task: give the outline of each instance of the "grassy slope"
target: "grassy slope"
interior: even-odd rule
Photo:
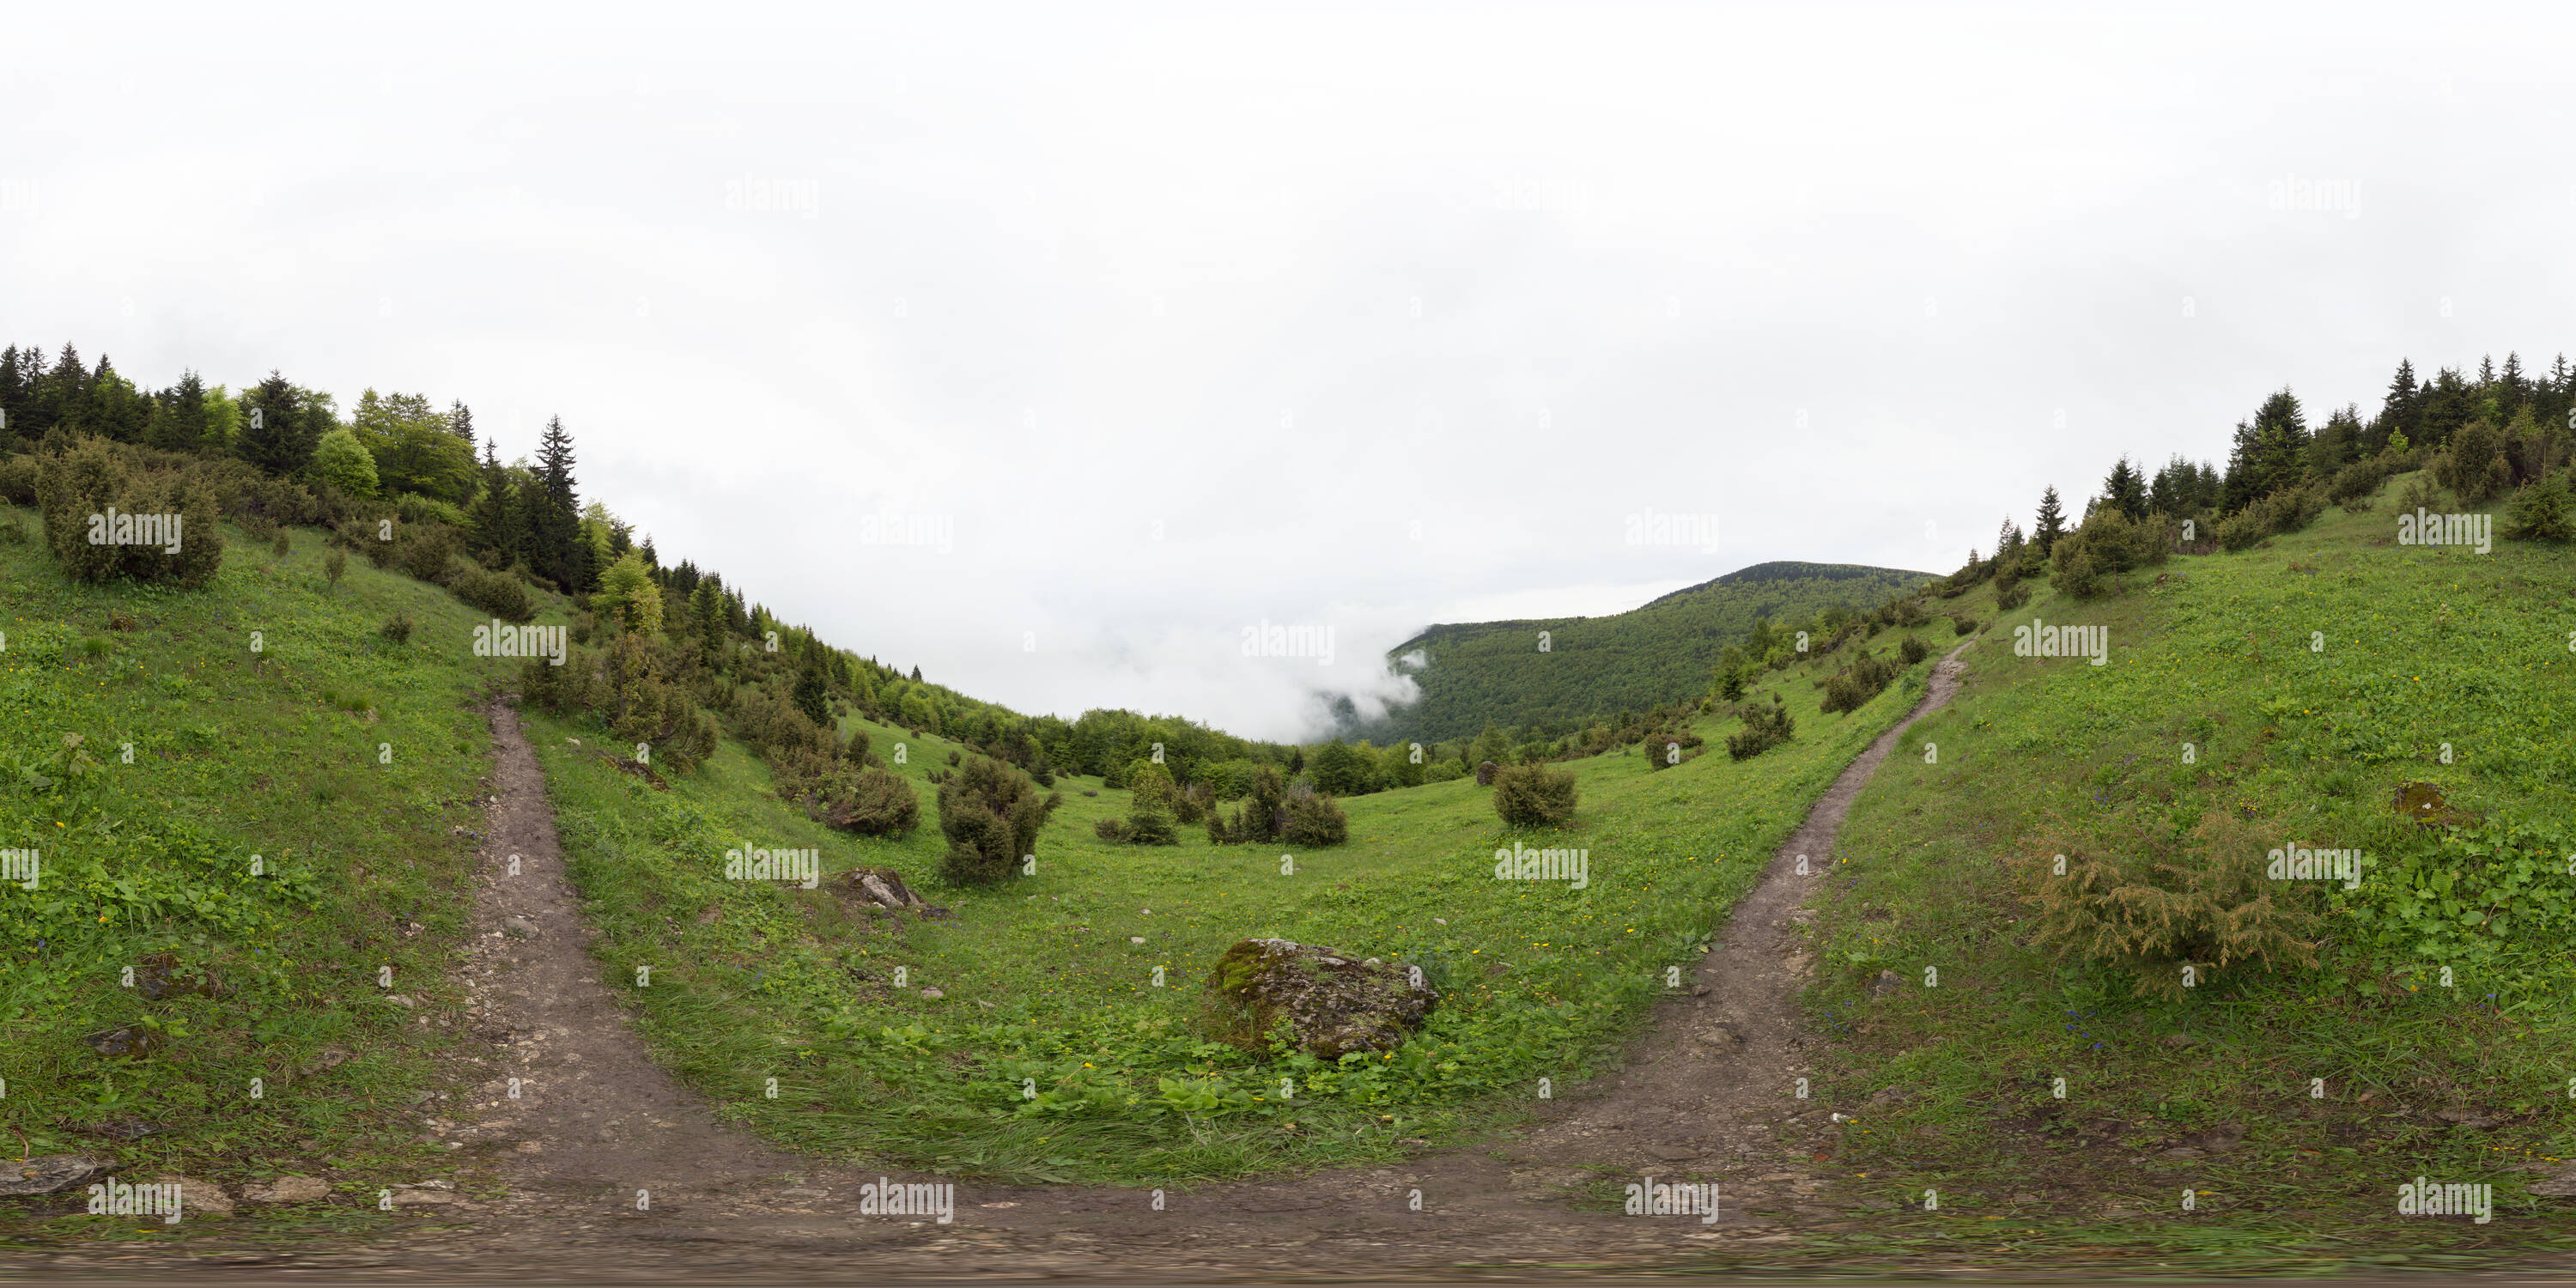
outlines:
[[[0,546],[0,632],[0,847],[42,850],[40,889],[0,886],[0,1062],[7,1147],[104,1149],[132,1168],[168,1167],[231,1180],[291,1171],[337,1175],[355,1190],[418,1177],[433,1149],[420,1143],[410,1097],[431,1081],[430,1057],[455,1041],[449,972],[464,931],[476,783],[488,764],[486,732],[470,701],[497,665],[471,657],[472,612],[432,586],[353,560],[336,592],[327,588],[319,535],[298,531],[284,560],[231,527],[220,580],[201,593],[67,583],[45,553],[35,512],[0,506],[0,526],[16,519],[31,540]],[[161,949],[216,972],[232,995],[148,1001],[122,984],[123,968]],[[17,767],[48,768],[70,733],[101,763],[94,789],[37,792]],[[135,1022],[162,1025],[168,1047],[143,1059],[105,1059],[80,1042],[81,1035]],[[418,623],[408,646],[382,640],[377,626],[398,611]],[[122,1143],[93,1129],[120,1121],[158,1129]],[[315,1062],[335,1045],[355,1057],[325,1071]],[[135,630],[108,630],[111,612],[131,615]],[[416,1010],[385,1003],[383,993],[413,996]],[[389,964],[394,987],[379,989],[375,970]],[[255,852],[271,875],[248,875]]]
[[[1519,1111],[1541,1077],[1574,1078],[1637,1016],[1671,964],[1686,963],[1841,767],[1920,695],[1926,662],[1860,712],[1821,717],[1814,687],[1792,672],[1779,684],[1800,724],[1797,742],[1744,763],[1717,752],[1653,774],[1636,753],[1574,762],[1584,801],[1573,829],[1529,842],[1587,848],[1594,873],[1589,889],[1492,879],[1493,850],[1512,843],[1471,779],[1349,799],[1350,844],[1295,855],[1287,875],[1278,848],[1212,847],[1195,827],[1172,849],[1102,844],[1091,824],[1126,810],[1128,794],[1075,778],[1039,845],[1039,872],[987,893],[930,889],[958,918],[897,926],[846,912],[828,894],[720,880],[726,848],[819,848],[828,870],[882,862],[929,888],[943,848],[927,783],[922,830],[896,841],[834,836],[764,793],[765,772],[732,747],[664,794],[585,758],[568,743],[581,729],[534,723],[576,876],[591,899],[609,979],[628,989],[659,1056],[746,1121],[781,1140],[859,1158],[982,1176],[1171,1183],[1396,1154],[1403,1143]],[[1426,1033],[1388,1059],[1320,1069],[1301,1057],[1266,1067],[1192,1036],[1205,967],[1238,939],[1269,934],[1425,964],[1447,995]],[[881,755],[903,740],[912,777],[945,763],[949,743],[866,726]],[[1921,630],[1938,646],[1952,635],[1944,620]],[[654,965],[649,989],[631,986],[638,965]],[[1279,1077],[1295,1079],[1296,1099],[1279,1103]],[[1713,743],[1734,723],[1703,722]]]
[[[1391,658],[1424,650],[1431,664],[1414,675],[1423,697],[1360,731],[1379,744],[1473,737],[1489,723],[1510,727],[1536,722],[1571,723],[1672,702],[1704,691],[1723,648],[1740,640],[1758,616],[1786,622],[1834,605],[1866,611],[1933,578],[1928,574],[1844,565],[1773,563],[1749,568],[1663,596],[1632,611],[1598,617],[1435,625],[1390,652]],[[1535,640],[1548,631],[1550,652],[1538,653]]]
[[[2568,1075],[2576,1066],[2576,1030],[2564,1006],[2576,973],[2560,938],[2438,928],[2435,921],[2486,915],[2424,899],[2403,931],[2366,933],[2362,918],[2410,902],[2398,887],[2446,885],[2465,860],[2393,817],[2395,785],[2425,779],[2493,822],[2561,824],[2576,768],[2569,731],[2575,706],[2576,554],[2505,543],[2488,556],[2396,546],[2390,503],[2360,516],[2333,511],[2312,528],[2240,554],[2172,560],[2167,581],[2087,606],[2039,593],[2011,619],[2110,625],[2112,663],[2015,658],[2008,629],[1993,632],[1968,655],[1973,675],[1959,700],[1908,738],[1939,742],[1940,764],[1893,756],[1853,809],[1832,879],[1816,896],[1826,972],[1813,1001],[1834,1042],[1819,1062],[1819,1097],[1858,1115],[1836,1160],[1891,1205],[1940,1189],[1942,1213],[1896,1218],[1926,1239],[1949,1240],[1963,1221],[2127,1211],[2172,1218],[2152,1234],[2089,1233],[2101,1247],[2199,1245],[2239,1267],[2322,1264],[2366,1243],[2511,1243],[2570,1234],[2565,1207],[2527,1198],[2515,1162],[2576,1157]],[[2020,943],[2029,869],[2123,813],[2165,814],[2177,824],[2231,810],[2258,846],[2359,847],[2373,860],[2362,895],[2337,897],[2323,967],[2271,975],[2255,965],[2221,969],[2175,1001],[2139,999],[2126,980]],[[2497,1222],[2399,1220],[2395,1187],[2415,1176],[2496,1183]],[[2247,1128],[2242,1148],[2181,1158],[2192,1134],[2231,1121]],[[1874,1001],[1866,985],[1883,968],[1907,977],[1904,990]],[[2503,1121],[2482,1131],[2434,1116],[2456,1106]],[[2071,1245],[2044,1237],[2021,1250],[2035,1257],[2067,1256]],[[1914,1093],[1901,1107],[1863,1106],[1887,1086]],[[2263,1231],[2260,1248],[2232,1243],[2223,1230]],[[1918,987],[1923,966],[1939,966],[1938,989]]]

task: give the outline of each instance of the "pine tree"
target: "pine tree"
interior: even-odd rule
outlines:
[[[27,428],[21,436],[35,438],[47,435],[58,429],[70,434],[81,431],[80,419],[87,400],[87,375],[74,346],[66,342],[52,370],[34,376],[30,393]]]
[[[2043,555],[2049,554],[2067,527],[2058,491],[2052,485],[2046,488],[2036,515],[2032,538]]]
[[[301,470],[309,460],[320,435],[308,432],[312,427],[299,391],[275,369],[270,375],[242,395],[241,426],[235,449],[242,459],[274,476],[289,476]]]
[[[2102,499],[2132,521],[2143,519],[2147,513],[2148,499],[2145,480],[2124,453],[2104,482]]]
[[[528,517],[531,562],[540,574],[558,583],[567,594],[590,590],[579,516],[573,443],[558,417],[551,417],[540,444],[535,505]]]
[[[461,400],[452,400],[447,420],[452,432],[467,443],[471,456],[471,447],[477,441],[470,410]]]
[[[923,677],[920,669],[917,665],[912,668],[910,675],[911,681],[917,683],[922,682]]]
[[[498,460],[493,444],[487,440],[484,444],[484,459],[480,467],[481,490],[469,515],[481,546],[495,552],[500,566],[506,568],[514,565],[524,556],[522,523],[516,509],[513,481],[508,471]]]
[[[28,396],[32,374],[33,350],[23,355],[17,346],[12,345],[0,351],[0,448],[5,448],[10,437],[25,433]]]

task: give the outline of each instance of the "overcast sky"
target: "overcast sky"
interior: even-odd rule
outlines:
[[[2376,401],[2400,355],[2427,370],[2517,348],[2537,368],[2568,343],[2576,208],[2567,9],[2208,6],[1625,8],[1590,2],[1532,6],[413,6],[421,20],[352,19],[353,6],[228,12],[50,6],[13,15],[0,71],[0,330],[14,343],[76,344],[151,387],[190,367],[237,389],[275,367],[350,404],[366,386],[466,401],[509,458],[558,413],[578,440],[582,492],[826,639],[1031,713],[1127,705],[1275,738],[1312,729],[1317,688],[1386,693],[1379,653],[1430,622],[1610,612],[1749,564],[1785,558],[1947,571],[2056,483],[2078,510],[2116,455],[2224,457],[2230,427],[2285,382],[2312,407]],[[1244,629],[1265,623],[1333,628],[1333,658],[1245,658]]]

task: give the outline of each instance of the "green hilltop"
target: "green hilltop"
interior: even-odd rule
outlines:
[[[1473,737],[1486,726],[1539,727],[1548,733],[1567,731],[1586,719],[1658,705],[1705,689],[1725,647],[1743,641],[1757,620],[1805,620],[1826,609],[1863,610],[1918,588],[1937,574],[1855,565],[1778,561],[1758,564],[1667,594],[1626,612],[1604,616],[1432,625],[1389,652],[1390,663],[1417,683],[1422,697],[1373,721],[1355,722],[1345,731],[1378,744]]]

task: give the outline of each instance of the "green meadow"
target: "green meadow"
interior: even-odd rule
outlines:
[[[878,725],[852,724],[920,787],[926,818],[908,838],[873,840],[831,833],[768,794],[763,768],[733,748],[660,792],[581,753],[578,727],[533,721],[575,876],[589,901],[608,978],[627,992],[660,1059],[772,1139],[818,1150],[987,1178],[1172,1184],[1383,1158],[1527,1111],[1543,1076],[1560,1086],[1602,1067],[1677,965],[1687,970],[1775,850],[1845,764],[1921,695],[1926,660],[1856,713],[1821,715],[1805,667],[1775,677],[1798,726],[1796,741],[1740,763],[1715,746],[1735,720],[1698,722],[1716,752],[1651,772],[1638,750],[1570,761],[1582,799],[1572,827],[1519,834],[1498,824],[1489,790],[1466,779],[1348,798],[1349,843],[1318,851],[1213,844],[1194,826],[1171,848],[1100,842],[1093,822],[1127,813],[1130,795],[1085,777],[1058,779],[1067,801],[1042,832],[1035,870],[988,892],[931,888],[941,848],[928,772],[946,767],[951,744]],[[1248,937],[1278,937],[1421,966],[1442,997],[1425,1031],[1394,1052],[1324,1063],[1301,1053],[1263,1061],[1204,1039],[1197,1023],[1207,969],[1226,948]],[[819,849],[826,872],[890,865],[955,916],[901,920],[846,906],[829,890],[723,880],[726,850]],[[1517,845],[1586,850],[1589,882],[1496,880],[1494,852]],[[1942,645],[1950,621],[1916,629]],[[1901,630],[1872,643],[1892,652]]]
[[[2401,546],[2386,502],[2237,553],[2169,560],[2119,596],[2082,604],[2042,589],[1967,653],[1967,687],[1907,740],[1939,742],[1939,763],[1890,758],[1850,814],[1835,863],[1813,898],[1822,973],[1811,1007],[1830,1038],[1815,1093],[1850,1114],[1833,1165],[1885,1205],[1999,1216],[2134,1215],[2218,1220],[2339,1229],[2347,1239],[2506,1240],[2571,1230],[2526,1186],[2576,1156],[2576,956],[2576,832],[2567,813],[2576,779],[2576,553],[2503,541],[2490,554]],[[2036,932],[2059,855],[2113,852],[2242,859],[2261,868],[2271,915],[2306,915],[2314,962],[2183,955],[2140,973],[2065,951]],[[2495,1185],[2496,1223],[2396,1223],[2397,1185],[2416,1178]],[[2011,623],[2107,625],[2109,663],[2014,656]],[[2269,879],[2271,850],[2358,850],[2357,881]],[[2408,783],[2433,783],[2448,802],[2444,826],[2403,818],[2398,796]],[[1903,987],[1873,989],[1884,970]]]
[[[411,1100],[434,1085],[430,1058],[454,1044],[452,970],[464,935],[478,791],[489,753],[477,698],[504,669],[471,656],[472,612],[433,586],[353,560],[333,590],[319,533],[294,529],[286,557],[232,527],[219,580],[201,592],[67,582],[45,551],[34,511],[0,505],[0,848],[37,851],[37,886],[0,885],[0,1133],[30,1153],[105,1148],[128,1164],[247,1179],[314,1166],[411,1172],[427,1161]],[[120,1032],[130,1054],[104,1055],[84,1038]],[[415,623],[406,644],[379,632],[397,614]],[[176,969],[156,975],[146,958],[169,953]]]

